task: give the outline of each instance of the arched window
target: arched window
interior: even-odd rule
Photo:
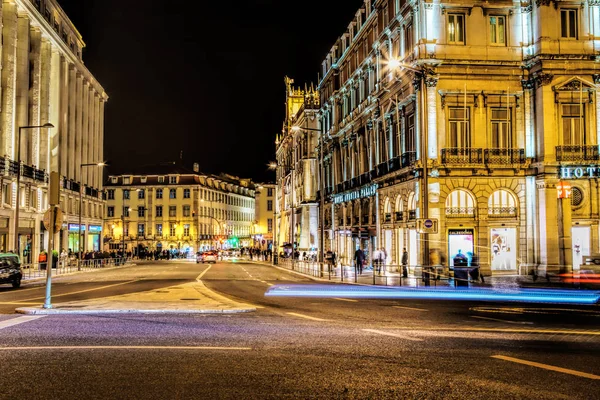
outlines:
[[[404,208],[404,203],[402,197],[402,196],[399,195],[396,199],[395,210],[395,220],[398,221],[403,221],[404,217],[404,212],[403,214]]]
[[[488,217],[513,217],[517,215],[517,202],[514,195],[510,192],[506,190],[500,189],[493,192],[488,201]]]
[[[408,204],[408,220],[412,220],[416,219],[416,197],[414,192],[411,192],[408,197],[408,201],[407,206]]]
[[[384,202],[384,222],[387,223],[391,222],[392,217],[391,210],[391,203],[389,198],[386,198]]]
[[[446,208],[446,216],[451,217],[473,217],[475,214],[475,201],[473,197],[470,193],[465,190],[458,189],[451,192],[447,199],[445,204]]]

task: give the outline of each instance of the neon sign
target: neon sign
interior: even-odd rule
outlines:
[[[333,200],[334,204],[337,204],[350,201],[361,198],[370,197],[375,195],[377,191],[378,186],[376,183],[371,185],[362,187],[359,189],[353,191],[347,192],[340,194],[333,195]]]
[[[566,166],[564,167],[560,167],[560,174],[559,172],[560,179],[571,179],[594,178],[600,178],[600,167],[594,166]]]

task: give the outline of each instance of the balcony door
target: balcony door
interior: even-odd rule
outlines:
[[[470,129],[470,112],[469,108],[463,107],[450,107],[448,110],[449,116],[448,121],[449,125],[448,129],[449,137],[449,147],[456,148],[470,148],[471,144]]]
[[[491,113],[491,147],[497,149],[511,149],[513,145],[510,115],[510,109],[504,108],[492,108]]]
[[[580,104],[561,104],[562,130],[562,135],[563,145],[571,145],[578,146],[586,144],[585,135],[585,122],[584,107]]]

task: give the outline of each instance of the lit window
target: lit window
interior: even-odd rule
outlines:
[[[511,118],[510,109],[502,108],[495,108],[491,110],[491,140],[492,148],[500,148],[507,149],[512,148]]]
[[[584,107],[580,104],[562,104],[562,131],[563,145],[582,145],[586,144],[585,135],[585,122]]]
[[[161,206],[156,206],[156,217],[162,217],[163,213],[163,207]]]
[[[176,189],[170,189],[169,194],[169,198],[172,199],[176,199]]]
[[[189,236],[190,232],[190,226],[189,224],[185,224],[184,227],[184,236]]]
[[[506,25],[505,24],[505,16],[490,16],[490,43],[497,45],[505,45],[505,40],[506,36],[505,29]]]
[[[561,12],[561,37],[564,38],[577,39],[577,10],[573,9],[561,9],[560,14]]]
[[[188,198],[190,198],[190,189],[184,189],[183,193],[183,197],[187,199]]]
[[[163,197],[163,189],[156,189],[156,199],[162,199]]]
[[[448,43],[453,44],[464,44],[464,28],[465,18],[463,14],[448,14]]]
[[[143,189],[138,189],[137,194],[138,192],[138,199],[144,199],[145,197],[145,190]]]
[[[176,206],[169,206],[169,217],[176,217]]]
[[[115,190],[113,189],[109,189],[107,192],[107,196],[108,200],[114,200],[114,196]]]
[[[169,179],[169,183],[172,184],[176,184],[177,182],[177,177],[175,176],[170,176]]]
[[[449,141],[450,147],[459,148],[466,148],[470,147],[469,111],[471,111],[467,108],[450,107],[448,111],[449,119],[448,117],[449,129],[448,131],[449,135]]]

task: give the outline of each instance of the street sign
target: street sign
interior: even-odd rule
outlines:
[[[436,219],[424,219],[422,218],[417,220],[417,229],[420,233],[429,234],[433,234],[438,233],[438,220]]]
[[[64,220],[64,216],[62,212],[59,207],[55,207],[55,211],[56,215],[55,217],[54,232],[57,232],[61,230],[63,221]],[[52,212],[52,208],[49,208],[44,214],[43,218],[43,222],[44,226],[47,230],[50,230],[50,220]]]

